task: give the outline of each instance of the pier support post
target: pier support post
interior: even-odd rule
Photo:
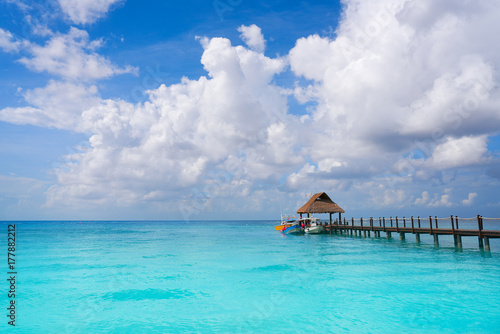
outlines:
[[[366,239],[366,231],[363,231],[363,234]]]
[[[370,231],[368,231],[368,237],[370,237]]]
[[[401,241],[405,240],[405,233],[404,232],[400,232],[400,239]]]
[[[484,237],[485,251],[490,251],[489,237]]]
[[[387,239],[391,239],[391,232],[386,232],[386,235]]]
[[[479,247],[481,250],[484,246],[483,247],[483,242],[482,238],[483,238],[482,232],[483,228],[483,223],[482,218],[479,214],[477,217],[478,223],[479,235],[478,237]]]
[[[439,243],[438,234],[434,234],[434,242],[435,246],[439,246]]]
[[[456,235],[456,239],[457,245],[458,248],[462,248],[462,239],[461,235]]]
[[[417,233],[415,234],[416,238],[416,243],[419,244],[420,242],[420,233]]]

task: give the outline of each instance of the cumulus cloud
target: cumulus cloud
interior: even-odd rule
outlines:
[[[496,134],[500,126],[500,98],[497,86],[498,78],[495,68],[500,59],[498,49],[486,52],[488,45],[495,45],[494,34],[481,21],[483,17],[491,23],[491,16],[500,17],[500,10],[486,1],[474,3],[459,1],[452,5],[431,1],[420,1],[418,5],[408,1],[377,0],[368,2],[344,1],[345,11],[334,38],[313,35],[299,39],[289,54],[291,70],[297,75],[313,81],[306,86],[297,85],[293,93],[300,102],[314,101],[318,106],[311,110],[311,134],[306,153],[324,169],[329,169],[328,178],[358,178],[358,170],[363,170],[365,175],[375,176],[390,173],[398,175],[431,175],[432,171],[467,166],[487,161],[487,137]],[[446,197],[439,203],[447,206]]]
[[[449,200],[451,200],[451,189],[445,189],[445,194],[444,194],[440,196],[436,195],[433,200],[430,201],[428,205],[430,207],[449,207],[453,206],[453,203]]]
[[[484,156],[487,151],[487,141],[485,136],[481,136],[479,137],[463,137],[458,139],[448,138],[444,143],[437,145],[435,149],[427,163],[431,167],[438,169],[444,169],[479,164],[485,160]]]
[[[72,199],[82,199],[100,201],[104,199],[125,203],[136,201],[159,201],[178,196],[179,190],[205,184],[209,185],[219,178],[217,172],[224,172],[224,184],[213,190],[238,195],[248,193],[248,186],[253,186],[260,180],[278,180],[281,176],[297,167],[303,160],[296,155],[296,137],[289,134],[296,121],[287,114],[287,99],[282,90],[271,83],[273,76],[284,69],[284,60],[265,57],[260,53],[239,46],[233,47],[229,40],[222,38],[202,39],[204,50],[202,62],[209,75],[196,80],[183,79],[180,83],[169,86],[164,85],[148,92],[149,100],[143,104],[135,105],[124,101],[106,100],[82,113],[82,127],[93,133],[89,141],[89,149],[67,158],[76,162],[57,172],[59,183],[48,190],[50,203],[57,203]]]
[[[32,70],[38,72],[46,72],[66,79],[79,80],[92,80],[106,78],[115,75],[127,73],[137,74],[138,69],[130,66],[123,68],[119,68],[106,58],[98,54],[96,51],[102,44],[102,40],[90,40],[88,32],[72,27],[67,34],[58,34],[54,36],[42,46],[34,44],[29,44],[28,51],[33,57],[23,57],[18,61]]]
[[[462,200],[462,204],[465,205],[471,205],[476,197],[477,197],[478,194],[476,193],[469,193],[467,199]]]
[[[113,5],[125,2],[125,0],[57,0],[64,14],[73,22],[77,24],[87,24],[92,23],[101,18],[104,17]]]
[[[423,193],[422,191],[421,197],[416,199],[414,202],[414,204],[419,205],[425,205],[427,203],[429,199],[429,195],[428,191],[424,191]]]
[[[253,50],[260,52],[264,52],[265,48],[265,44],[266,42],[260,28],[254,24],[248,26],[242,25],[237,29],[241,33],[240,36],[247,45]]]

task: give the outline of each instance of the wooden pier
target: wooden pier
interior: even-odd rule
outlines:
[[[456,215],[446,219],[434,217],[423,218],[419,217],[401,218],[396,217],[387,219],[385,217],[376,219],[372,217],[368,219],[347,219],[331,221],[324,224],[326,233],[344,233],[357,236],[362,234],[366,237],[373,233],[375,237],[380,237],[380,232],[385,232],[388,239],[392,237],[392,233],[399,233],[401,240],[405,240],[405,235],[409,233],[414,234],[417,243],[420,243],[420,235],[425,234],[433,236],[435,245],[439,246],[439,236],[446,235],[453,236],[455,247],[462,248],[462,237],[478,237],[479,248],[489,251],[490,247],[489,239],[494,238],[500,238],[500,230],[483,229],[485,219],[494,219],[500,221],[500,218],[484,218],[478,215],[476,218],[458,218]],[[463,221],[477,221],[477,228],[460,228],[459,223],[459,219],[463,225]]]

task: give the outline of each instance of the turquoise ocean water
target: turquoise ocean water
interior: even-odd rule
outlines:
[[[464,238],[464,249],[460,252],[454,249],[451,237],[442,237],[440,247],[434,247],[431,238],[422,237],[422,245],[416,245],[414,236],[409,235],[403,243],[393,233],[393,239],[367,238],[327,235],[283,236],[272,228],[277,221],[212,221],[208,222],[16,222],[16,328],[7,324],[8,291],[7,258],[3,263],[2,306],[3,312],[0,332],[41,333],[315,333],[500,333],[500,246],[493,241],[491,253],[479,251],[476,238]],[[7,223],[2,222],[0,246],[7,253]]]

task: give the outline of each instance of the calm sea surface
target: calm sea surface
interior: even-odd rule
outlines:
[[[8,325],[8,313],[7,222],[0,223],[0,246],[4,253],[1,293],[2,310],[0,332],[33,333],[252,333],[349,333],[500,333],[500,246],[492,241],[492,253],[479,252],[476,238],[464,238],[464,251],[456,252],[450,237],[442,237],[438,249],[429,237],[423,236],[421,245],[416,245],[414,236],[408,235],[405,242],[401,242],[395,233],[390,241],[383,235],[379,239],[328,235],[284,236],[272,228],[277,221],[170,222],[16,222],[16,329]]]

